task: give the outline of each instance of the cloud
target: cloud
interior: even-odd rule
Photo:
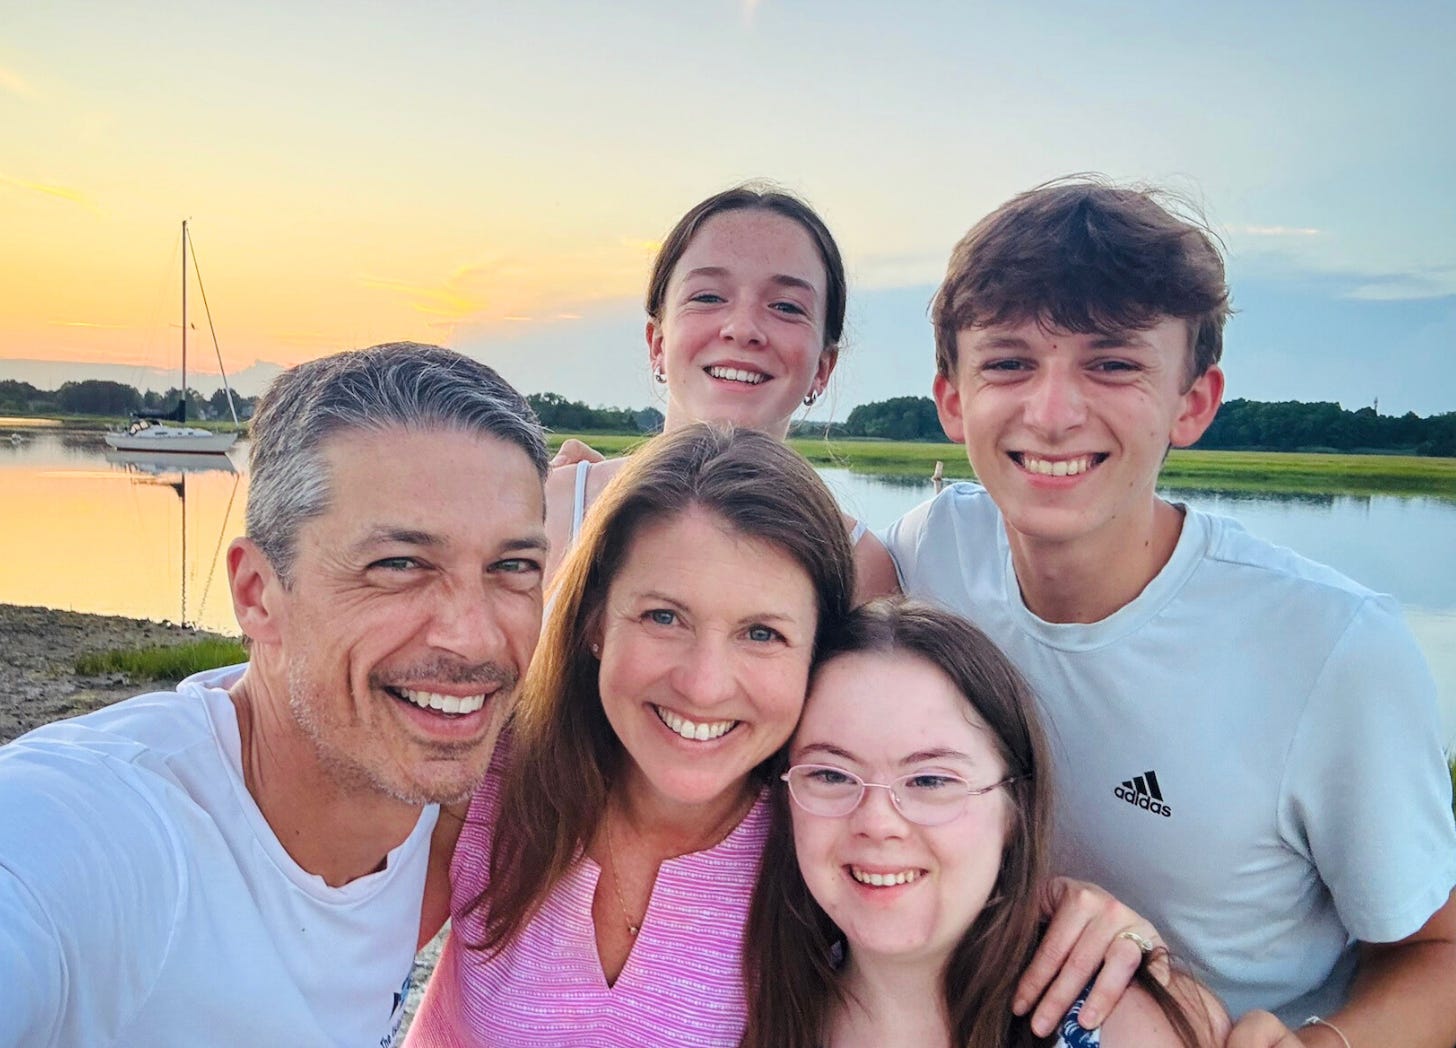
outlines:
[[[34,97],[36,93],[35,89],[16,72],[0,66],[0,91],[5,91],[23,97]]]
[[[1243,288],[1250,282],[1281,289],[1282,294],[1348,301],[1410,301],[1442,299],[1456,295],[1456,264],[1416,265],[1384,269],[1302,258],[1286,251],[1274,250],[1244,254],[1231,260],[1230,275],[1237,306]]]
[[[1379,274],[1366,276],[1346,294],[1347,298],[1370,301],[1401,301],[1442,298],[1456,294],[1456,267],[1434,267],[1428,270]]]
[[[624,238],[619,238],[619,244],[629,251],[649,257],[654,257],[661,248],[663,242],[659,240]]]
[[[1249,236],[1286,238],[1291,237],[1314,237],[1323,235],[1323,231],[1317,228],[1255,225],[1232,226],[1232,232]]]
[[[945,272],[947,254],[940,249],[895,253],[872,253],[849,260],[853,284],[864,287],[887,288],[938,284]]]
[[[411,305],[416,311],[430,315],[454,320],[467,318],[484,310],[487,305],[487,299],[480,295],[471,293],[461,287],[462,273],[458,270],[442,286],[430,287],[384,278],[366,277],[361,280],[364,286],[398,293],[411,300]]]
[[[0,174],[0,185],[7,185],[19,189],[44,195],[56,197],[82,206],[94,212],[99,211],[95,203],[82,191],[67,187],[27,181]]]
[[[344,348],[344,344],[338,335],[315,330],[286,330],[270,332],[268,337],[277,342],[286,345],[305,348],[309,350],[320,349],[334,350]],[[290,363],[297,363],[296,359]]]
[[[360,278],[364,286],[404,297],[412,309],[433,318],[470,325],[515,324],[577,319],[584,304],[638,295],[646,278],[647,262],[658,246],[655,242],[623,239],[561,252],[498,254],[457,267],[436,284],[371,275]]]

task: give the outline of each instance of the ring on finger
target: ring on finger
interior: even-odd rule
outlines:
[[[1131,928],[1123,930],[1116,934],[1115,939],[1125,939],[1135,944],[1144,956],[1153,952],[1156,947],[1154,943]]]

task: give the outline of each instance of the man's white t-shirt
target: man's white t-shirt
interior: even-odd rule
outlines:
[[[85,716],[44,726],[0,749],[0,1046],[256,1046],[307,1045],[388,1048],[400,1021],[417,941],[431,835],[439,809],[430,805],[381,870],[335,889],[299,867],[282,847],[244,785],[236,711],[226,691],[243,669],[236,667],[190,677],[174,691],[140,696]]]

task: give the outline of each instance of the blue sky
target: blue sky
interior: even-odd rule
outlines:
[[[517,384],[601,403],[644,404],[653,396],[641,343],[640,294],[653,244],[694,201],[741,178],[769,176],[806,195],[830,221],[851,266],[851,337],[837,394],[816,415],[882,396],[928,391],[931,346],[923,309],[952,244],[977,218],[1021,189],[1081,169],[1169,184],[1198,198],[1228,247],[1237,308],[1226,346],[1231,396],[1372,403],[1387,412],[1456,410],[1456,208],[1452,201],[1455,4],[928,3],[752,2],[313,4],[90,4],[62,1],[6,11],[0,51],[0,226],[8,230],[0,281],[0,378],[20,373],[20,359],[171,366],[169,250],[179,218],[192,217],[229,367],[293,362],[337,348],[404,337],[444,342],[493,362]]]

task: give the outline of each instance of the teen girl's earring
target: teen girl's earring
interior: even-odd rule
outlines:
[[[652,374],[653,380],[659,384],[666,384],[667,380],[662,366],[659,364],[653,367]]]
[[[812,388],[805,396],[802,403],[807,407],[812,407],[816,402],[819,396],[818,390]]]

